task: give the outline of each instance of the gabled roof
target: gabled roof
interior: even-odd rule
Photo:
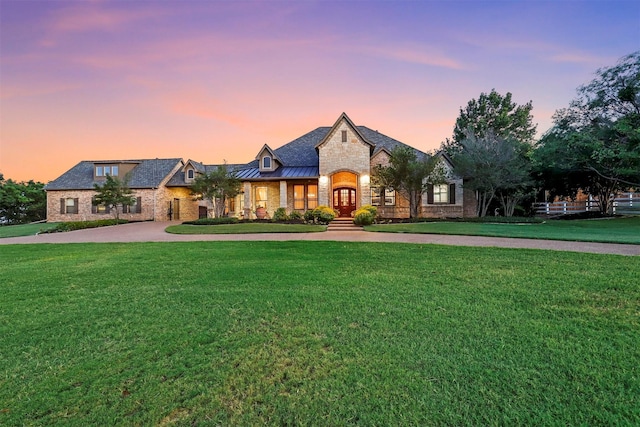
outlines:
[[[172,158],[170,159],[154,159],[98,161],[82,161],[56,179],[50,182],[45,186],[45,190],[92,190],[95,184],[100,184],[104,182],[103,180],[98,181],[94,179],[94,164],[115,164],[138,163],[129,174],[128,186],[133,189],[158,187],[163,180],[167,177],[178,164],[182,164],[182,158]]]
[[[330,129],[322,140],[317,144],[315,148],[317,149],[321,146],[326,142],[333,132],[343,121],[347,123],[348,126],[352,128],[353,132],[363,141],[370,146],[371,151],[373,152],[374,145],[364,137],[357,126],[353,123],[349,117],[343,112]]]
[[[281,163],[282,163],[282,161],[279,157],[276,152],[269,147],[268,144],[264,144],[263,146],[256,157],[255,160],[259,160],[262,153],[266,150],[274,160],[276,160]]]

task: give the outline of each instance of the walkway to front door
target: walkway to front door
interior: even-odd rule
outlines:
[[[338,211],[340,217],[350,217],[352,212],[356,209],[356,191],[355,189],[343,187],[344,188],[340,188],[334,189],[333,194],[333,208]]]

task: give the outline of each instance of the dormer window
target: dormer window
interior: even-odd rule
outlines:
[[[112,176],[118,176],[119,172],[119,166],[115,165],[101,165],[95,167],[95,176],[98,177],[105,177],[109,175]]]
[[[262,160],[262,168],[265,169],[271,169],[272,160],[271,157],[268,156],[264,156]]]
[[[194,179],[194,170],[192,169],[188,169],[187,172],[187,179],[192,180]]]

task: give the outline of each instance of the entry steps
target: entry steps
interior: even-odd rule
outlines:
[[[356,226],[353,222],[353,218],[342,218],[338,217],[331,221],[328,226],[327,231],[362,231],[362,226]]]

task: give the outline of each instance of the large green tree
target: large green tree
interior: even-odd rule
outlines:
[[[445,182],[444,171],[439,167],[439,160],[436,156],[418,154],[415,150],[408,147],[401,146],[394,149],[391,153],[388,166],[377,165],[374,169],[372,184],[394,189],[409,201],[411,218],[418,218],[423,195],[429,184],[439,184]]]
[[[465,138],[459,142],[459,149],[453,153],[452,158],[456,173],[464,178],[465,188],[475,192],[477,199],[476,215],[482,217],[486,216],[489,207],[497,195],[503,207],[505,216],[512,216],[516,205],[530,190],[532,182],[530,175],[530,162],[527,148],[529,144],[524,144],[512,138],[507,138],[495,135],[490,128],[483,136],[478,137],[472,131],[468,131]]]
[[[27,182],[16,182],[11,179],[5,180],[4,176],[0,173],[0,220],[9,224],[27,223],[46,219],[46,194],[44,190],[44,184],[31,180]]]
[[[540,139],[534,155],[537,175],[546,189],[554,196],[574,197],[581,190],[598,197],[601,213],[610,213],[612,200],[618,192],[640,186],[640,51],[623,57],[615,66],[599,69],[594,80],[578,88],[578,95],[568,107],[557,111],[554,116],[554,126]]]
[[[505,216],[513,215],[516,205],[530,193],[532,184],[530,155],[532,150],[536,127],[533,122],[531,101],[523,105],[518,105],[512,101],[512,94],[508,92],[503,96],[494,89],[488,94],[482,92],[478,99],[471,99],[465,109],[461,108],[454,127],[452,139],[446,139],[441,148],[451,156],[457,174],[463,177],[465,188],[475,191],[477,198],[477,216],[485,216],[491,203],[498,197]]]
[[[103,205],[108,207],[113,214],[116,221],[119,220],[119,215],[120,211],[118,207],[124,210],[124,206],[132,206],[136,200],[133,195],[133,191],[128,187],[127,178],[121,180],[117,177],[107,175],[105,181],[102,185],[94,184],[94,190],[97,192],[92,201],[93,205],[96,206]]]
[[[230,170],[226,162],[218,166],[210,172],[197,175],[191,187],[191,192],[198,199],[209,200],[213,206],[214,217],[219,218],[223,216],[225,207],[226,200],[234,197],[241,193],[241,182],[236,176],[234,172]]]
[[[484,137],[489,130],[497,137],[514,139],[524,143],[532,144],[536,131],[531,112],[533,107],[531,101],[523,105],[518,105],[512,101],[512,94],[508,91],[505,96],[500,94],[493,88],[489,94],[481,93],[478,99],[471,99],[465,108],[461,108],[454,127],[453,139],[447,143],[453,149],[471,133],[478,138]]]

